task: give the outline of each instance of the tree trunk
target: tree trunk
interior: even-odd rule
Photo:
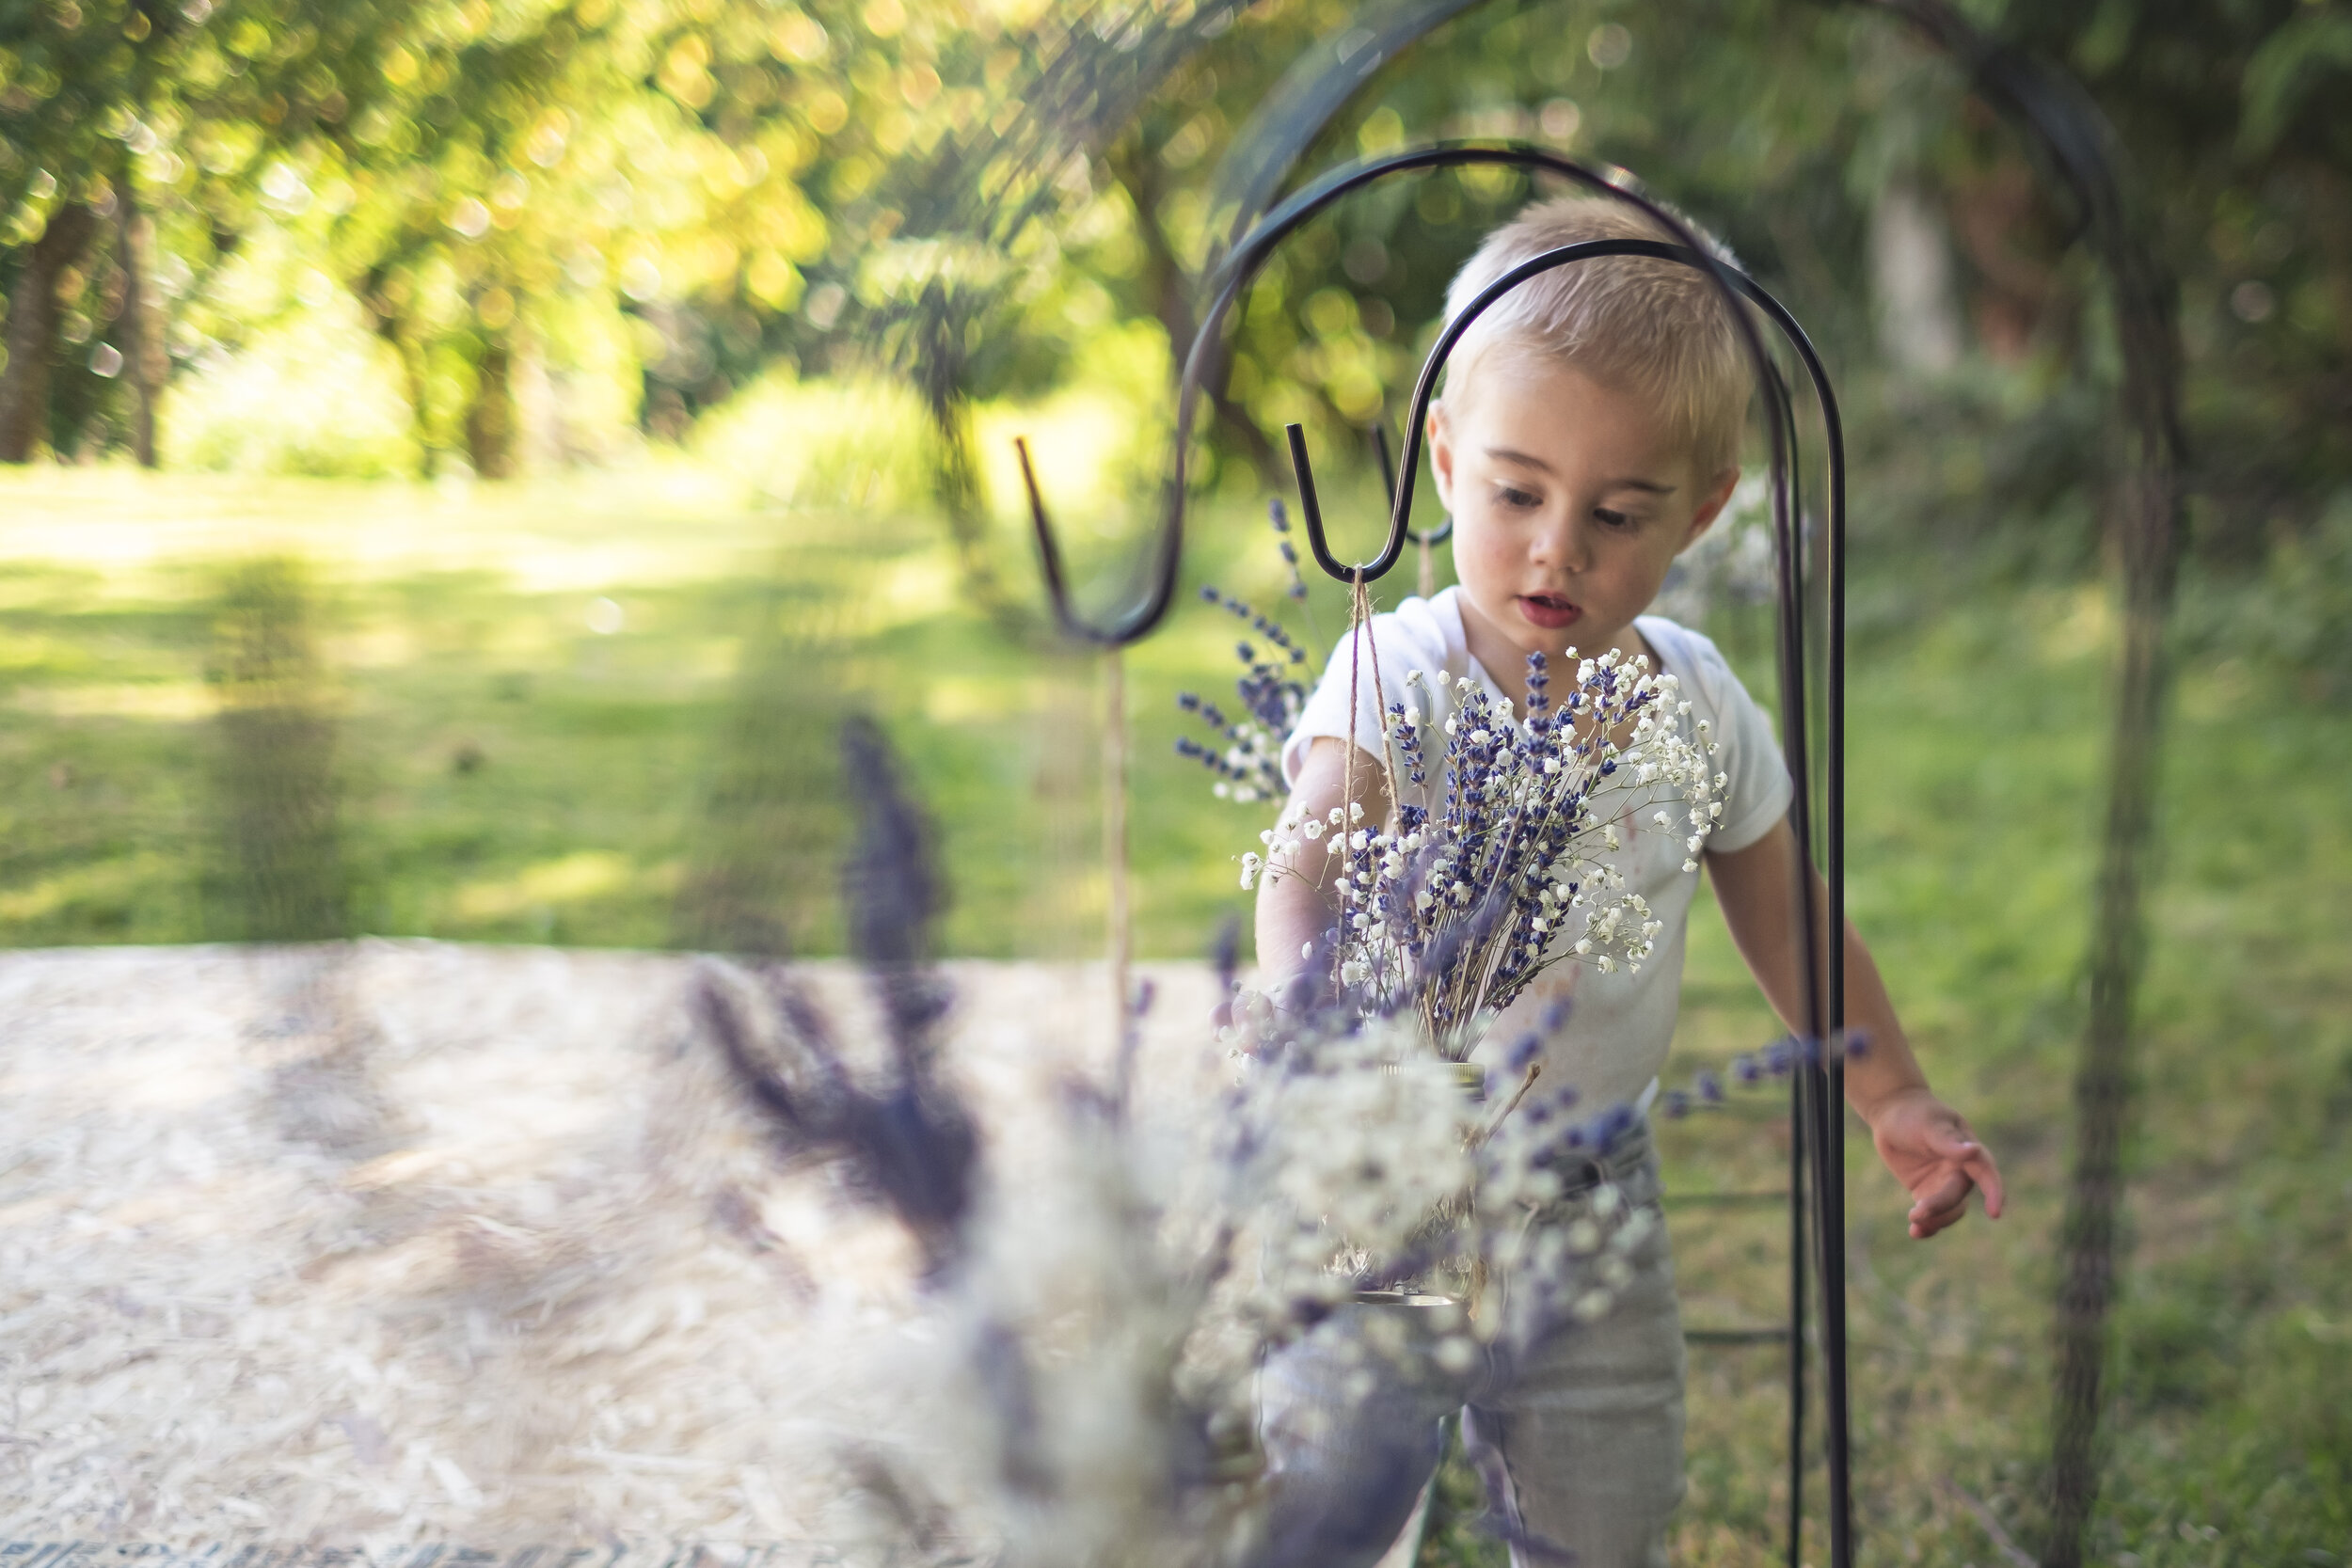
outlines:
[[[50,373],[59,312],[57,283],[63,274],[81,260],[96,227],[96,216],[81,202],[69,202],[53,211],[42,235],[31,245],[10,299],[6,333],[7,364],[0,371],[0,462],[27,463],[45,443]]]
[[[511,355],[504,337],[493,337],[485,348],[476,368],[476,388],[466,417],[466,433],[469,457],[477,476],[485,479],[505,479],[515,477],[516,420],[511,381]]]
[[[159,312],[147,286],[147,265],[152,232],[152,222],[138,209],[135,184],[127,166],[117,182],[119,210],[118,258],[125,281],[115,334],[124,360],[132,394],[131,436],[135,458],[141,467],[152,469],[158,466],[155,443],[155,404],[164,372],[162,333],[155,319]]]
[[[2090,1015],[2075,1079],[2076,1142],[2060,1244],[2047,1527],[2040,1559],[2051,1568],[2081,1568],[2099,1490],[2108,1315],[2119,1275],[2124,1148],[2136,1067],[2135,1000],[2146,951],[2142,905],[2156,823],[2156,773],[2164,753],[2169,665],[2167,634],[2186,525],[2183,474],[2190,469],[2181,411],[2182,346],[2177,285],[2162,261],[2151,211],[2122,182],[2117,137],[2087,90],[2058,65],[1994,42],[1947,0],[1878,0],[1969,67],[1978,94],[2029,131],[2071,190],[2088,240],[2106,277],[2122,368],[2121,398],[2131,451],[2111,529],[2120,562],[2123,625],[2107,782],[2107,802],[2090,953]]]
[[[1143,281],[1155,315],[1167,332],[1176,370],[1181,373],[1198,327],[1191,306],[1186,274],[1159,221],[1157,210],[1163,196],[1156,161],[1136,139],[1120,143],[1106,157],[1108,167],[1126,192],[1137,216],[1137,231],[1146,250]],[[1220,349],[1205,368],[1202,384],[1217,429],[1239,448],[1265,485],[1280,492],[1292,482],[1272,443],[1240,404],[1226,393],[1230,356]]]
[[[411,411],[412,430],[419,444],[419,478],[431,481],[437,473],[437,453],[430,422],[429,396],[422,350],[406,332],[405,284],[397,284],[387,265],[372,266],[359,279],[355,292],[367,310],[373,330],[394,353],[400,365],[405,399]]]

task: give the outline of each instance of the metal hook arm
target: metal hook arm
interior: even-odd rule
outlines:
[[[1353,566],[1342,564],[1329,551],[1302,425],[1295,422],[1284,427],[1290,454],[1298,488],[1302,519],[1310,548],[1322,571],[1342,582],[1368,581],[1380,577],[1393,561],[1393,549],[1375,562]]]
[[[1684,261],[1711,276],[1727,295],[1736,290],[1759,297],[1762,292],[1696,243],[1678,217],[1634,190],[1622,171],[1601,173],[1538,147],[1456,144],[1421,149],[1335,172],[1282,203],[1240,242],[1216,273],[1216,295],[1188,351],[1179,391],[1174,449],[1155,560],[1148,563],[1141,597],[1104,626],[1081,621],[1070,601],[1060,557],[1024,453],[1033,517],[1057,622],[1072,635],[1099,645],[1120,646],[1148,635],[1170,608],[1181,554],[1187,463],[1198,395],[1214,363],[1232,309],[1281,240],[1339,198],[1390,175],[1455,166],[1498,165],[1552,173],[1632,204],[1687,245],[1675,248],[1654,242],[1596,242],[1583,254],[1621,253],[1661,255]],[[1318,523],[1310,522],[1310,538],[1319,567],[1342,581],[1375,580],[1393,566],[1407,537],[1413,482],[1435,371],[1452,343],[1448,340],[1425,369],[1408,428],[1402,482],[1391,487],[1391,535],[1379,556],[1359,567],[1343,566],[1331,557]],[[1750,323],[1742,316],[1736,323],[1772,402],[1777,390],[1761,372],[1769,361]],[[1786,329],[1793,325],[1773,301],[1766,308]],[[1516,269],[1501,290],[1543,268]],[[1826,385],[1812,363],[1818,390]]]
[[[1598,171],[1544,149],[1525,145],[1449,143],[1405,152],[1334,172],[1282,202],[1239,243],[1217,269],[1218,296],[1196,334],[1181,387],[1175,471],[1181,481],[1191,423],[1191,407],[1235,302],[1284,238],[1343,195],[1396,173],[1460,166],[1502,166],[1554,174],[1638,208],[1682,245],[1681,259],[1709,276],[1729,301],[1735,293],[1731,267],[1700,246],[1697,237],[1678,216],[1639,192],[1623,170]],[[1413,425],[1406,432],[1406,456],[1402,482],[1393,494],[1390,537],[1376,560],[1335,574],[1342,581],[1374,580],[1394,565],[1406,540],[1413,476],[1427,397],[1418,398]],[[1751,323],[1741,315],[1734,323],[1761,378],[1770,361]],[[1172,523],[1182,511],[1181,484],[1170,499]],[[1318,552],[1318,564],[1330,573],[1327,552]],[[1422,392],[1429,390],[1431,372],[1424,370]]]
[[[1067,636],[1104,648],[1124,647],[1149,634],[1165,613],[1172,594],[1182,554],[1181,502],[1173,503],[1168,523],[1160,536],[1157,561],[1152,564],[1152,585],[1139,603],[1104,626],[1091,625],[1079,616],[1072,601],[1061,553],[1038,484],[1025,437],[1014,438],[1047,593],[1057,623]]]
[[[1383,476],[1384,492],[1393,509],[1397,479],[1392,451],[1383,423],[1375,422],[1372,429],[1373,441]],[[1406,536],[1408,542],[1418,546],[1434,546],[1448,541],[1454,531],[1454,522],[1450,515],[1440,527],[1425,535],[1408,530]]]
[[[1100,645],[1117,647],[1135,639],[1118,635],[1118,628],[1097,628],[1079,620],[1071,605],[1061,554],[1044,506],[1025,437],[1015,437],[1014,441],[1040,554],[1041,571],[1056,620],[1066,635]]]

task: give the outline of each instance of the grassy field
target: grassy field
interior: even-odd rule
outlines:
[[[889,721],[942,818],[958,897],[946,929],[956,951],[986,957],[1091,951],[1104,893],[1096,834],[1097,669],[995,632],[961,597],[936,529],[917,518],[765,508],[741,488],[685,470],[502,492],[183,478],[143,485],[133,476],[50,471],[0,480],[0,688],[9,719],[1,745],[0,942],[173,942],[229,931],[204,895],[224,815],[217,659],[221,597],[243,562],[296,559],[310,581],[320,656],[313,701],[333,716],[342,858],[354,930],[464,939],[660,947],[676,936],[680,895],[729,833],[730,789],[751,780],[771,817],[794,816],[801,885],[782,888],[806,951],[833,946],[831,850],[841,830],[830,782],[833,724],[854,704]],[[1223,680],[1224,618],[1191,601],[1168,633],[1131,656],[1145,949],[1200,952],[1254,830],[1172,753],[1177,688]],[[1050,854],[1057,876],[1025,874]]]
[[[300,560],[316,641],[299,699],[325,725],[335,800],[331,884],[351,931],[653,947],[781,928],[802,950],[828,950],[841,809],[831,784],[831,726],[857,704],[884,715],[940,819],[956,894],[946,940],[968,956],[1051,956],[1092,950],[1104,896],[1095,836],[1096,670],[1000,633],[964,595],[936,527],[903,508],[791,505],[710,470],[653,466],[621,474],[470,491],[41,469],[0,475],[0,943],[167,942],[241,934],[231,862],[236,784],[225,597],[254,559]],[[2248,665],[2223,657],[2185,669],[2177,694],[2148,978],[2131,1210],[2135,1251],[2120,1323],[2110,1478],[2097,1524],[2097,1560],[2145,1566],[2352,1561],[2352,979],[2341,933],[2352,927],[2352,715],[2304,705]],[[1902,1197],[1853,1144],[1854,1393],[1866,1558],[1953,1565],[1997,1560],[1972,1497],[2027,1539],[2047,1397],[2046,1333],[2105,725],[2108,616],[2097,592],[2058,588],[1953,603],[1902,578],[1904,561],[1862,560],[1861,594],[1895,596],[1856,646],[1852,697],[1851,900],[1940,1088],[1972,1115],[2010,1172],[2013,1214],[1919,1246],[1902,1237]],[[1232,863],[1259,826],[1171,753],[1178,689],[1225,689],[1232,623],[1187,596],[1166,632],[1132,655],[1136,849],[1145,952],[1191,956],[1240,899]],[[1778,1561],[1780,1352],[1707,1345],[1692,1350],[1692,1492],[1677,1558],[1698,1565]],[[1692,1324],[1768,1323],[1779,1309],[1783,1221],[1768,1209],[1683,1207],[1674,1213]],[[1719,925],[1696,916],[1679,1049],[1691,1066],[1756,1044],[1772,1032]],[[1764,1106],[1670,1131],[1671,1191],[1768,1189],[1781,1177],[1777,1122]],[[1261,526],[1239,502],[1213,513],[1188,570],[1272,603],[1280,586]],[[1762,692],[1761,626],[1745,611],[1711,626]],[[1034,597],[1024,557],[1005,550],[1010,590]],[[1429,1559],[1479,1555],[1453,1535]]]

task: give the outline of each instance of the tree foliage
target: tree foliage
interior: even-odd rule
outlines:
[[[241,328],[204,291],[223,261],[262,230],[281,232],[364,309],[396,371],[426,455],[456,451],[485,475],[533,458],[573,454],[549,384],[602,375],[649,433],[668,436],[775,363],[819,374],[878,361],[914,376],[937,421],[946,510],[973,507],[965,404],[1053,387],[1103,332],[1147,331],[1180,352],[1196,321],[1198,274],[1228,237],[1220,181],[1298,89],[1294,62],[1345,55],[1353,27],[1402,10],[1323,0],[1110,5],[976,0],[0,0],[0,284],[10,295],[6,400],[44,404],[29,446],[124,441],[137,376],[115,371],[135,277],[177,315],[176,366]],[[1888,408],[1936,406],[1970,445],[1914,475],[1919,504],[1965,535],[1994,514],[2089,517],[2080,459],[2106,365],[2094,277],[2073,252],[2075,218],[1957,72],[1875,8],[1745,0],[1544,0],[1469,6],[1358,79],[1304,167],[1443,135],[1522,135],[1633,168],[1724,234],[1839,355],[1849,375],[1873,376],[1887,292],[1874,238],[1893,192],[1928,215],[1949,254],[1963,362],[1889,391]],[[2352,480],[2340,434],[2352,404],[2352,131],[2331,106],[2352,65],[2342,8],[2274,0],[2205,8],[2142,0],[1987,3],[1979,20],[2081,75],[2118,127],[2184,293],[2202,543],[2217,559],[2257,560]],[[1263,475],[1275,467],[1268,431],[1303,419],[1327,442],[1396,416],[1449,276],[1482,230],[1528,193],[1514,176],[1476,173],[1395,182],[1306,230],[1265,275],[1232,341],[1213,445]],[[128,213],[153,214],[155,253],[129,269]],[[1898,484],[1916,457],[1890,443],[1884,467]],[[2020,422],[2019,399],[2041,400],[2057,417]]]

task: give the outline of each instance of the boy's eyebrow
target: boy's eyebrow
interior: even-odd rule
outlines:
[[[1551,466],[1537,457],[1510,449],[1490,447],[1484,449],[1486,457],[1518,464],[1549,474],[1552,470]],[[1612,490],[1629,489],[1661,496],[1672,495],[1677,487],[1644,479],[1629,477],[1610,481],[1605,488]]]

